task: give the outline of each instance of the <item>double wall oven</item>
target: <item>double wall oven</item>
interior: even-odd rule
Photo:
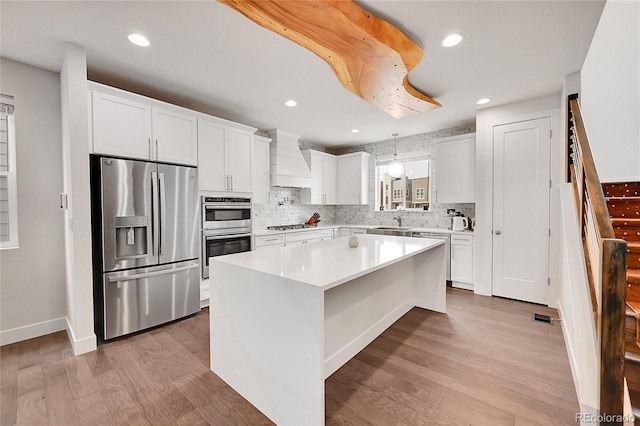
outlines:
[[[212,257],[243,252],[251,250],[251,200],[247,198],[215,197],[202,196],[201,200],[202,208],[202,275],[203,279],[209,278],[209,258]]]

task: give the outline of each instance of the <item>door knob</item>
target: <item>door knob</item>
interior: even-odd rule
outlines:
[[[500,235],[501,233],[501,231],[500,230],[496,230],[495,233],[496,235]]]

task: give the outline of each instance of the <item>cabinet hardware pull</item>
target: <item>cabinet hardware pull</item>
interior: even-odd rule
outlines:
[[[156,162],[158,159],[158,141],[156,138],[155,143],[156,158]]]
[[[150,160],[154,159],[152,157],[152,153],[151,142],[150,138],[148,138],[148,150],[149,160]]]

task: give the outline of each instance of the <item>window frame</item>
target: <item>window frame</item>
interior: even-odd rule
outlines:
[[[16,142],[15,133],[15,105],[12,97],[3,94],[0,103],[0,116],[6,116],[7,124],[7,136],[8,170],[4,171],[0,170],[0,176],[7,177],[8,204],[9,226],[9,241],[0,241],[0,250],[19,248],[18,204],[17,195]]]
[[[429,152],[417,152],[410,156],[397,157],[399,161],[406,165],[407,163],[425,160],[429,162],[428,169],[429,172],[427,177],[429,182],[425,194],[429,207],[426,211],[424,208],[406,207],[408,198],[406,193],[409,189],[407,186],[407,177],[405,172],[400,178],[402,181],[402,189],[393,189],[393,180],[389,182],[390,188],[388,192],[392,200],[397,199],[393,196],[395,191],[401,191],[403,208],[392,210],[380,210],[380,194],[376,188],[375,193],[373,210],[377,212],[395,212],[399,211],[420,212],[433,212],[434,203],[431,198],[431,188],[433,180],[432,171],[433,173],[432,154]],[[381,181],[379,173],[379,167],[388,165],[393,159],[393,157],[378,157],[375,162],[374,171],[375,187],[378,188]],[[413,194],[408,195],[412,198]]]

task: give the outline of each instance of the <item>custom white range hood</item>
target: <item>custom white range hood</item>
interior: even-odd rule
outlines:
[[[269,134],[272,139],[270,146],[270,186],[301,188],[311,188],[312,176],[308,166],[301,153],[298,143],[300,136],[278,129],[269,130]]]

